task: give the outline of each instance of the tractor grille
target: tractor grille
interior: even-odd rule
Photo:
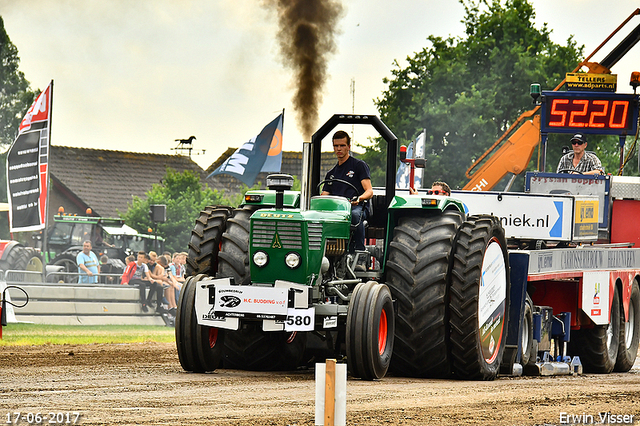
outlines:
[[[309,250],[322,250],[322,235],[323,227],[322,223],[309,223],[308,226]]]
[[[259,248],[275,248],[279,243],[283,249],[302,249],[302,224],[293,222],[284,221],[280,222],[254,220],[252,228],[252,246]],[[310,250],[322,250],[322,235],[323,225],[320,223],[308,223],[308,238]],[[277,232],[278,239],[274,240]]]

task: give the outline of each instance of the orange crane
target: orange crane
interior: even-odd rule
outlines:
[[[509,188],[515,177],[524,171],[529,163],[536,147],[540,142],[540,105],[521,114],[518,118],[502,136],[481,156],[467,169],[466,175],[470,180],[463,188],[463,190],[485,191],[490,190],[509,173],[513,175],[507,187]],[[599,63],[589,61],[603,46],[635,16],[640,14],[640,8],[638,8],[586,58],[574,69],[574,73],[579,71],[583,66],[588,67],[590,73],[611,74],[610,68],[618,62],[640,39],[640,24]],[[542,167],[544,169],[545,157],[544,151],[541,147]],[[565,83],[564,79],[553,91],[559,90]]]

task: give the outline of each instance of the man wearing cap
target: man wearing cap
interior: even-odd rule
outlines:
[[[587,152],[586,149],[587,143],[585,135],[578,133],[572,137],[571,142],[573,151],[566,154],[561,158],[557,168],[557,174],[561,171],[580,174],[604,174],[604,169],[598,157],[592,152]]]

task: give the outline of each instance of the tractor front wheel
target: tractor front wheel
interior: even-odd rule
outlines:
[[[199,373],[216,370],[220,367],[223,356],[224,331],[214,327],[198,325],[195,308],[195,293],[199,281],[207,277],[203,273],[192,277],[188,277],[183,286],[178,303],[178,307],[176,315],[175,333],[177,350],[180,363],[184,370]]]
[[[389,289],[386,285],[371,281],[358,284],[353,291],[348,310],[346,329],[346,347],[348,368],[352,375],[367,380],[379,379],[385,376],[390,364],[394,339],[394,320],[393,303]]]

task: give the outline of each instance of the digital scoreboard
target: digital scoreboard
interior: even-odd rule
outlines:
[[[638,120],[638,96],[633,94],[624,94],[601,92],[575,92],[542,91],[541,129],[542,133],[572,133],[626,135],[632,135],[636,132]]]

